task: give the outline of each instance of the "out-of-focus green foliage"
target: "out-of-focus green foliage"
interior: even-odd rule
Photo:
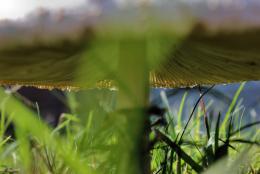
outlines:
[[[11,173],[32,173],[36,174],[47,173],[62,173],[66,174],[83,173],[117,173],[122,160],[132,151],[128,149],[132,143],[127,131],[132,129],[136,122],[127,122],[124,112],[132,112],[129,110],[116,111],[116,91],[112,92],[108,90],[89,90],[67,94],[70,99],[69,105],[74,108],[73,114],[64,114],[57,128],[51,129],[46,125],[33,113],[28,109],[19,101],[9,94],[8,95],[2,89],[0,93],[1,102],[2,118],[8,118],[7,121],[1,120],[1,129],[6,129],[11,119],[16,127],[16,132],[17,140],[10,139],[2,134],[0,148],[1,152],[0,159],[0,172],[5,171]],[[165,114],[166,124],[158,124],[152,127],[150,135],[150,141],[153,145],[150,152],[151,158],[151,168],[153,173],[165,173],[178,172],[190,174],[203,167],[204,172],[208,174],[221,173],[248,173],[259,170],[259,131],[256,129],[252,129],[253,132],[244,130],[258,125],[255,123],[251,125],[241,125],[234,122],[234,118],[226,123],[225,127],[231,127],[226,129],[229,133],[225,133],[220,128],[222,121],[216,117],[216,120],[212,120],[212,126],[210,130],[211,139],[207,140],[205,128],[205,123],[199,119],[204,112],[201,104],[199,108],[193,116],[193,121],[189,123],[181,142],[180,139],[180,134],[184,130],[185,122],[172,114],[169,107]],[[185,94],[180,106],[179,117],[182,109],[185,105]],[[166,94],[162,93],[161,95],[164,99],[164,103],[167,108],[168,103]],[[137,156],[139,152],[131,152]],[[230,117],[234,117],[232,111]],[[117,144],[122,142],[124,146]],[[181,149],[181,151],[176,151],[176,149]]]

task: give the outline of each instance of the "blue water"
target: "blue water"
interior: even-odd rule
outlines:
[[[232,112],[234,117],[235,118],[244,122],[252,122],[260,119],[260,81],[251,81],[246,83],[240,95],[236,104],[236,108],[234,112]],[[161,92],[167,94],[171,111],[176,116],[177,116],[181,100],[185,92],[188,92],[185,102],[184,109],[182,116],[184,122],[189,117],[192,110],[197,100],[199,99],[200,93],[198,88],[192,88],[190,89],[184,88],[182,89],[152,89],[151,91],[150,100],[153,105],[160,105],[161,107],[165,107],[161,99]],[[211,115],[216,118],[219,113],[224,117],[233,98],[236,92],[240,85],[240,83],[236,83],[234,84],[220,85],[216,85],[204,98],[205,105],[211,103],[206,111],[207,115]]]

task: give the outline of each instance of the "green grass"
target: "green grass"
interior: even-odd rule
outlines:
[[[0,93],[0,100],[2,116],[0,122],[0,173],[43,174],[66,174],[119,173],[118,169],[120,162],[129,152],[124,148],[120,148],[120,143],[131,144],[131,140],[126,135],[128,129],[122,129],[124,125],[132,126],[134,122],[128,124],[122,115],[123,111],[115,111],[115,92],[98,90],[92,90],[84,92],[74,93],[68,93],[69,105],[72,109],[72,114],[64,114],[57,128],[51,128],[38,118],[40,117],[28,108],[21,102],[11,95],[6,93],[1,88]],[[187,93],[184,94],[176,117],[171,111],[166,94],[162,92],[161,95],[166,111],[164,114],[152,114],[158,119],[164,120],[164,122],[159,122],[151,127],[150,136],[150,141],[151,169],[153,173],[160,174],[183,173],[188,174],[204,172],[207,173],[249,173],[254,174],[259,172],[260,162],[260,131],[257,127],[259,122],[245,125],[233,114],[237,110],[238,96],[242,89],[241,86],[232,101],[227,113],[222,119],[220,114],[214,115],[213,120],[210,120],[210,126],[206,127],[202,118],[206,116],[203,110],[207,110],[209,103],[205,103],[205,105],[199,105],[203,96],[198,103],[197,108],[190,108],[192,112],[188,123],[181,119],[183,115],[183,110],[186,106]],[[5,130],[12,120],[16,127],[16,135],[17,139],[13,139],[4,135]],[[206,128],[210,134],[209,139]],[[209,106],[214,108],[214,103]],[[225,130],[220,128],[225,126]]]
[[[202,111],[207,109],[205,105],[197,105],[198,109],[194,108],[186,125],[184,127],[184,123],[180,123],[180,112],[181,114],[186,96],[186,92],[183,96],[180,106],[177,119],[166,119],[167,121],[168,130],[177,130],[173,132],[166,131],[163,124],[153,128],[153,129],[157,134],[156,142],[152,151],[152,168],[154,172],[159,174],[170,173],[199,173],[203,170],[207,173],[255,173],[259,172],[260,151],[259,149],[260,143],[259,130],[258,130],[260,122],[255,122],[250,124],[242,125],[239,119],[235,119],[236,115],[232,113],[235,113],[239,106],[235,104],[238,102],[238,97],[246,83],[242,83],[238,89],[230,105],[226,114],[221,120],[221,114],[213,116],[213,118],[210,125],[207,121],[202,122],[200,117],[209,117]],[[168,111],[166,114],[169,118],[177,118],[169,111],[170,109],[167,103],[166,104]],[[166,100],[165,94],[162,94],[164,104]],[[203,98],[200,98],[197,103],[203,102]],[[208,131],[211,136],[206,136]],[[171,124],[175,122],[179,124]],[[179,125],[183,125],[181,129]],[[200,129],[204,126],[203,130]],[[197,114],[194,113],[196,110]]]

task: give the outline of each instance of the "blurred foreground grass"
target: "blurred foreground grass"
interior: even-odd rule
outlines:
[[[127,126],[133,126],[136,122],[127,122],[126,118],[122,114],[130,111],[116,111],[116,92],[101,90],[90,90],[84,93],[67,92],[68,102],[71,109],[72,113],[63,115],[59,124],[56,128],[51,128],[42,121],[39,116],[31,111],[20,101],[11,95],[6,93],[2,88],[0,94],[1,111],[0,132],[0,173],[6,173],[43,174],[47,173],[56,174],[72,174],[76,173],[80,174],[105,173],[120,173],[119,169],[121,162],[129,152],[119,144],[123,143],[125,147],[130,147],[131,141],[127,135]],[[245,125],[240,122],[237,101],[239,95],[243,88],[243,82],[234,97],[226,114],[224,117],[206,115],[207,103],[204,103],[203,97],[209,91],[201,91],[201,96],[195,106],[191,110],[189,122],[184,122],[182,118],[182,111],[185,106],[186,94],[184,95],[177,116],[171,112],[167,97],[164,92],[161,93],[164,109],[154,106],[149,109],[150,128],[149,145],[150,149],[148,153],[151,158],[151,170],[153,174],[178,173],[227,173],[232,174],[243,173],[259,174],[260,162],[260,139],[259,122]],[[15,131],[16,139],[4,136],[4,132],[11,121],[15,124]],[[138,152],[132,152],[139,156]]]

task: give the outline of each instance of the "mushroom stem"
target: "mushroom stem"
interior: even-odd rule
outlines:
[[[146,113],[146,109],[148,104],[149,88],[149,71],[147,62],[146,49],[147,45],[145,39],[138,39],[130,38],[120,41],[120,49],[119,72],[118,88],[119,88],[117,108],[122,111],[124,111],[125,123],[122,128],[125,132],[124,137],[120,139],[119,143],[123,151],[122,159],[120,159],[119,169],[118,173],[134,174],[146,174],[150,173],[150,163],[148,147],[149,120]]]

